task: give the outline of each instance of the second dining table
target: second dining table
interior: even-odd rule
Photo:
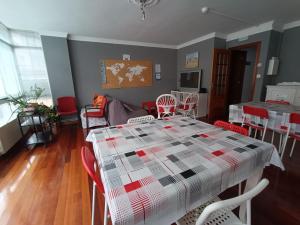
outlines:
[[[93,143],[93,147],[100,171],[111,216],[112,224],[171,224],[183,216],[189,211],[215,197],[228,188],[248,179],[246,188],[255,185],[260,178],[263,168],[271,164],[284,169],[279,156],[273,145],[229,131],[224,130],[203,122],[186,117],[176,116],[148,122],[115,126],[92,130],[86,140]]]
[[[295,112],[296,113],[300,113],[300,106],[282,104],[270,103],[266,102],[252,101],[254,102],[249,102],[231,105],[229,107],[229,122],[238,123],[242,123],[243,121],[243,106],[245,105],[266,109],[268,112],[269,116],[269,120],[267,126],[270,129],[279,129],[283,127],[287,127],[289,123],[289,118],[291,113]],[[300,132],[300,127],[298,124],[291,128],[296,132]],[[263,121],[257,121],[255,122],[263,124]],[[255,120],[260,120],[256,116]]]

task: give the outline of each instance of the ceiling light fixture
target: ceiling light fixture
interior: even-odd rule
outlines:
[[[159,3],[160,0],[129,0],[129,2],[139,6],[139,7],[141,11],[142,16],[142,20],[145,20],[146,18],[146,14],[145,9],[153,6]]]

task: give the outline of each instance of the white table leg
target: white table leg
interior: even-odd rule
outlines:
[[[257,185],[257,184],[261,179],[263,171],[264,168],[259,168],[254,172],[252,176],[247,179],[245,188],[244,189],[244,193],[248,191]],[[240,218],[243,223],[246,223],[247,219],[246,218],[246,204],[244,204],[240,206],[239,215]]]

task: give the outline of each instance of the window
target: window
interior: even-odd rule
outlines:
[[[16,95],[20,93],[29,92],[31,87],[37,86],[42,88],[45,90],[41,99],[45,104],[50,105],[52,104],[52,100],[44,56],[40,37],[37,33],[24,31],[11,30],[0,24],[0,98],[4,98],[10,95]]]
[[[0,98],[4,98],[8,96],[9,95],[16,95],[21,92],[20,85],[18,77],[17,69],[15,64],[13,52],[10,46],[2,42],[0,42]]]

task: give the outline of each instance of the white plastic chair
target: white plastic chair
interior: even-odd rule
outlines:
[[[191,93],[185,98],[183,104],[180,104],[177,110],[177,112],[178,112],[184,116],[188,116],[188,115],[192,114],[194,119],[196,119],[195,113],[196,109],[199,99],[199,95],[196,93]]]
[[[158,119],[160,119],[162,114],[162,117],[164,117],[168,115],[173,115],[174,117],[176,109],[177,101],[175,96],[171,94],[163,94],[158,97],[156,101],[158,115]]]
[[[145,116],[137,117],[128,119],[127,124],[139,123],[146,122],[156,119],[155,118],[153,115],[147,115]]]
[[[176,222],[179,225],[251,225],[251,200],[261,192],[262,192],[269,183],[268,179],[263,179],[252,189],[244,194],[237,197],[222,201],[218,198],[214,201],[208,203],[193,210]],[[246,202],[246,223],[244,223],[231,211],[234,209],[244,204]]]

